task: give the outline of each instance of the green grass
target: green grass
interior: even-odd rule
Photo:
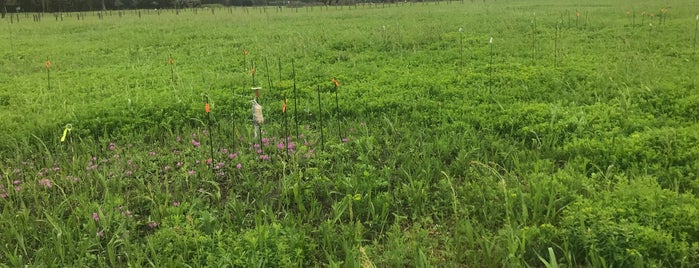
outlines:
[[[696,267],[699,262],[699,125],[698,52],[693,47],[697,9],[692,1],[595,2],[551,1],[452,2],[291,8],[244,8],[173,12],[107,13],[102,20],[93,12],[78,20],[75,14],[63,14],[63,20],[46,13],[39,23],[22,16],[20,23],[3,20],[0,25],[0,214],[0,264],[7,266],[289,266],[399,267],[403,266],[530,267]],[[250,111],[253,63],[265,117],[263,143],[253,138]],[[288,135],[281,109],[285,95],[288,100]],[[641,17],[641,12],[660,14],[661,8],[669,8],[665,17]],[[337,112],[332,77],[340,81]],[[65,142],[59,141],[67,124],[73,125]],[[204,113],[206,95],[211,99],[211,115]],[[50,59],[50,90],[44,63]],[[318,86],[324,111],[318,112]]]

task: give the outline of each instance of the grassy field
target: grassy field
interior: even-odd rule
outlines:
[[[524,1],[505,0],[291,8],[238,8],[124,11],[46,14],[37,22],[30,13],[0,22],[0,266],[29,266],[280,267],[338,266],[361,267],[699,267],[699,50],[696,46],[699,6],[697,1]],[[265,118],[260,138],[253,135],[251,104],[254,86],[262,87],[259,99]]]

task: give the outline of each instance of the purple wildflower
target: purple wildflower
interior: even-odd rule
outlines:
[[[192,139],[191,142],[193,146],[198,147],[200,146],[200,142],[199,142],[194,139]]]
[[[147,225],[151,228],[154,228],[158,226],[158,223],[154,221],[151,222]]]
[[[48,179],[40,179],[42,180],[38,180],[40,181],[38,182],[40,186],[44,186],[46,188],[51,188],[52,186],[51,181]]]
[[[123,211],[121,214],[126,217],[131,218],[132,216],[132,212],[129,210],[125,210],[127,211]]]
[[[232,160],[233,159],[237,157],[237,154],[236,153],[232,153],[228,155],[228,158]]]
[[[237,169],[242,169],[242,164],[240,163],[239,162],[236,166]]]
[[[93,212],[92,217],[95,222],[98,222],[100,220],[99,216],[97,212]]]

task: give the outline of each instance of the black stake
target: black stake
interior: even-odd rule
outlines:
[[[695,28],[694,37],[693,48],[696,52],[697,33],[699,30],[699,15],[697,15],[696,18]]]
[[[652,32],[653,26],[653,25],[651,22],[649,25],[649,30],[648,43],[649,49],[651,45]]]
[[[211,167],[213,171],[214,163],[214,159],[213,134],[211,128],[210,106],[209,101],[209,97],[210,96],[206,95],[205,111],[207,115],[207,125],[209,137],[210,145]]]
[[[265,58],[265,67],[267,76],[268,84],[270,92],[272,92],[273,88],[272,85],[272,79],[270,74],[271,74],[268,63],[268,60],[266,56]]]
[[[278,59],[278,67],[279,79],[279,83],[280,89],[283,89],[282,84],[282,70],[281,61],[279,57]]]
[[[290,139],[288,129],[288,122],[286,108],[287,110],[287,97],[285,92],[284,97],[284,101],[282,111],[283,115],[284,127],[284,144],[286,148],[286,156],[288,159],[289,155],[289,141]]]
[[[251,70],[250,70],[252,82],[252,86],[254,87],[256,86],[255,81],[255,67],[254,62],[251,61]]]
[[[237,133],[237,127],[235,121],[235,98],[232,98],[231,117],[232,124],[233,130],[233,135],[232,147],[233,151],[236,151],[237,147],[236,145]],[[235,96],[235,92],[232,92],[234,96]]]
[[[322,108],[321,104],[320,85],[317,86],[318,106],[319,111],[318,115],[320,128],[321,144],[321,150],[324,150],[324,144],[323,125]]]
[[[50,71],[51,63],[49,59],[47,58],[45,65],[46,66],[47,74],[47,82],[48,90],[51,90],[50,77]]]
[[[342,142],[341,121],[341,118],[339,110],[339,102],[338,97],[339,85],[340,85],[338,80],[334,77],[333,76],[333,81],[335,88],[335,97],[336,107],[335,111],[337,118],[338,132],[338,136],[340,140],[341,144]]]
[[[247,68],[247,64],[246,57],[248,53],[248,52],[244,47],[243,52],[243,71],[245,71],[249,68]]]
[[[460,67],[463,68],[463,36],[462,31],[463,33],[463,28],[461,27],[459,28],[460,42]]]
[[[536,13],[534,13],[532,24],[532,66],[535,62],[536,54]]]
[[[286,91],[284,91],[283,97],[284,95],[283,109],[282,107],[284,126],[284,144],[286,148],[286,156],[288,159],[289,155],[289,147],[288,145],[289,141],[288,122],[286,110],[287,108],[287,100],[288,102]],[[284,90],[282,83],[282,73],[281,60],[282,59],[278,58],[278,62],[279,82],[279,86],[281,90]]]
[[[558,67],[557,66],[557,58],[558,50],[557,50],[559,31],[560,27],[560,23],[556,25],[556,30],[554,40],[554,68]]]
[[[294,97],[294,118],[296,126],[296,133],[297,141],[299,138],[299,121],[297,105],[298,101],[297,94],[296,82],[295,71],[294,60],[293,57],[291,61],[292,67],[293,87],[294,94],[293,99]]]
[[[174,60],[171,55],[168,60],[168,62],[171,68],[171,80],[174,84],[175,83],[174,68]]]
[[[492,88],[492,83],[493,63],[493,37],[491,36],[489,41],[490,51],[490,55],[489,74],[489,90],[493,89]]]

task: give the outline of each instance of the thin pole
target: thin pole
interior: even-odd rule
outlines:
[[[213,133],[211,129],[211,119],[210,112],[209,97],[207,94],[206,96],[205,111],[207,115],[207,125],[209,136],[210,146],[211,166],[212,170],[214,166],[214,159],[213,138]]]
[[[268,61],[267,57],[265,57],[265,67],[267,74],[267,78],[268,82],[269,90],[273,90],[272,83],[272,79],[270,73],[271,73],[269,68]]]
[[[292,65],[292,70],[294,98],[294,116],[296,127],[296,133],[297,141],[299,138],[299,128],[297,103],[298,103],[297,93],[296,80],[295,71],[294,60],[293,57],[291,61]]]
[[[320,85],[317,86],[318,105],[319,113],[318,115],[320,127],[321,145],[321,150],[324,150],[324,144],[323,125],[322,108],[321,104]]]
[[[171,68],[171,80],[174,84],[175,83],[174,68],[174,60],[171,55],[168,60],[168,62]]]
[[[489,81],[489,90],[493,89],[492,88],[492,81],[493,63],[493,38],[491,35],[489,43],[490,49],[490,56]]]
[[[250,73],[251,71],[252,86],[254,87],[256,85],[255,82],[255,66],[253,61],[251,61],[251,68]]]
[[[559,31],[560,27],[558,26],[561,24],[557,24],[556,29],[554,40],[554,67],[557,67],[557,56],[558,52],[557,48],[558,42]]]
[[[340,140],[341,143],[342,141],[341,122],[341,118],[339,110],[339,104],[338,95],[339,87],[336,86],[335,89],[335,93],[336,111],[338,130],[338,136]]]
[[[51,63],[49,59],[47,58],[45,65],[46,65],[47,75],[47,80],[48,90],[51,90],[50,77],[50,71]]]
[[[698,30],[699,32],[699,15],[697,15],[696,18],[695,28],[694,37],[693,48],[696,52],[697,35]]]
[[[534,11],[533,15],[533,19],[532,38],[532,64],[535,64],[536,54],[536,14]]]
[[[463,28],[461,27],[459,28],[460,42],[460,65],[462,69],[463,67],[463,36],[462,31],[463,33]]]
[[[289,142],[290,136],[289,138],[288,123],[287,114],[286,110],[287,106],[287,97],[285,92],[284,97],[283,110],[284,130],[284,143],[286,151],[286,156],[288,159],[289,155]]]

